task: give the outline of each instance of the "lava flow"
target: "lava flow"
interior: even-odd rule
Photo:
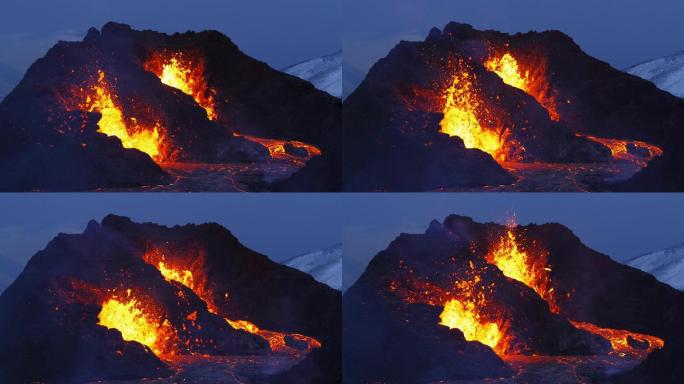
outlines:
[[[213,295],[206,287],[206,278],[198,276],[197,280],[195,280],[195,274],[201,274],[200,268],[194,268],[195,272],[193,275],[192,266],[185,266],[171,265],[171,263],[166,257],[163,251],[155,249],[145,253],[143,260],[147,263],[156,267],[162,275],[168,281],[175,281],[185,286],[190,289],[201,299],[206,303],[209,312],[223,317],[226,322],[233,328],[242,330],[259,336],[268,341],[272,350],[276,352],[295,352],[287,345],[286,338],[305,343],[307,351],[316,348],[320,348],[321,344],[316,339],[306,336],[298,334],[289,334],[261,329],[256,325],[246,320],[234,320],[230,319],[221,312],[214,302]],[[224,293],[223,298],[228,299],[228,293]]]
[[[459,69],[454,76],[452,84],[446,91],[443,112],[444,117],[440,123],[441,132],[451,136],[457,136],[462,139],[466,148],[477,148],[490,154],[498,161],[506,161],[505,141],[507,135],[500,127],[482,126],[479,116],[484,108],[484,104],[475,85],[475,75],[467,69],[468,67],[463,61],[459,61]]]
[[[107,80],[104,71],[98,70],[97,81],[89,87],[80,89],[76,92],[78,100],[74,108],[90,112],[97,112],[102,115],[98,123],[98,132],[119,138],[125,148],[134,148],[146,153],[156,161],[163,159],[164,155],[162,151],[163,141],[160,124],[158,122],[151,128],[138,123],[137,119],[133,117],[126,119],[116,100],[116,96]]]
[[[301,163],[310,160],[312,157],[321,155],[321,151],[315,146],[298,141],[292,141],[273,139],[260,138],[235,132],[232,134],[236,137],[241,137],[247,140],[258,143],[264,146],[269,150],[269,154],[272,159],[290,161],[296,163]]]
[[[123,339],[127,341],[136,341],[150,348],[157,356],[164,357],[172,356],[175,352],[174,347],[177,343],[177,336],[173,328],[167,320],[161,321],[147,311],[144,305],[131,294],[131,289],[127,289],[125,297],[111,296],[102,303],[102,307],[98,317],[98,324],[111,329],[117,329],[121,334]]]
[[[551,119],[555,121],[560,121],[560,116],[557,110],[556,101],[554,97],[549,95],[552,93],[548,84],[545,79],[545,67],[541,62],[537,64],[532,68],[524,68],[516,58],[510,53],[506,51],[503,55],[490,57],[485,63],[485,67],[489,70],[497,74],[506,84],[522,90],[536,99],[548,112]]]
[[[162,83],[177,89],[190,96],[206,111],[208,119],[213,120],[217,119],[214,100],[215,91],[208,86],[204,76],[205,68],[204,61],[199,57],[191,57],[190,55],[179,52],[175,53],[169,53],[167,51],[154,53],[144,64],[145,70],[153,73],[159,78]]]
[[[662,149],[654,145],[640,141],[632,140],[625,140],[602,138],[594,136],[577,134],[578,135],[599,143],[609,148],[612,156],[615,160],[633,163],[641,167],[645,167],[648,162],[653,158],[657,156],[661,156],[663,153]]]

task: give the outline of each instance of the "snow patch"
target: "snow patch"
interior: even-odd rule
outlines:
[[[329,286],[337,290],[341,290],[342,286],[342,256],[343,252],[341,243],[336,245],[320,250],[296,256],[281,263],[301,271],[313,276],[316,280]]]
[[[328,93],[333,96],[340,98],[342,94],[342,50],[332,54],[298,63],[287,67],[281,70],[284,72],[310,82],[317,88]]]
[[[684,243],[662,250],[642,255],[628,261],[625,263],[655,276],[660,281],[680,290],[684,290]]]
[[[656,59],[639,64],[626,69],[627,72],[652,82],[659,88],[668,92],[676,96],[684,98],[684,51],[672,55]]]

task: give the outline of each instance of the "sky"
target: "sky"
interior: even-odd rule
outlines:
[[[577,0],[571,1],[543,0],[344,0],[344,17],[343,44],[345,63],[365,73],[375,61],[387,54],[389,50],[401,40],[423,40],[432,27],[442,28],[450,21],[465,22],[479,29],[494,29],[509,33],[558,29],[568,34],[589,54],[609,63],[620,70],[647,60],[684,51],[684,21],[684,2],[680,0]]]
[[[216,29],[227,35],[247,54],[265,62],[277,69],[308,59],[322,56],[339,50],[341,46],[341,0],[253,0],[247,1],[225,0],[195,0],[191,1],[163,0],[2,0],[0,7],[0,62],[24,72],[32,62],[44,55],[47,50],[59,40],[81,40],[92,25],[99,29],[109,20],[128,24],[137,29],[151,29],[168,33]]]
[[[165,225],[179,225],[194,223],[216,222],[229,229],[242,244],[277,261],[281,261],[300,254],[318,250],[341,242],[341,209],[335,209],[334,195],[330,194],[193,194],[171,193],[153,194],[125,193],[47,194],[0,194],[0,257],[22,265],[59,233],[82,233],[90,220],[101,221],[108,213],[126,216],[137,222],[152,222]]]
[[[22,265],[59,233],[81,233],[91,218],[99,221],[109,213],[127,216],[137,222],[153,222],[165,225],[216,222],[229,229],[246,246],[279,261],[304,253],[321,249],[342,242],[344,255],[343,282],[345,288],[349,287],[365,269],[369,261],[401,233],[423,233],[433,219],[440,221],[452,213],[468,216],[479,222],[502,222],[515,215],[519,224],[557,222],[569,227],[586,245],[617,260],[622,261],[684,242],[684,196],[680,194],[602,194],[522,193],[449,193],[263,194],[101,193],[75,194],[25,194],[0,194],[0,269],[11,269],[12,264]]]
[[[407,194],[397,193],[393,194],[358,194],[354,202],[345,208],[345,222],[343,226],[343,248],[344,256],[343,285],[346,290],[360,275],[371,259],[401,233],[423,233],[433,219],[441,221],[450,214],[458,214],[468,216],[479,222],[503,222],[514,213],[519,224],[558,222],[570,228],[584,244],[619,261],[623,261],[649,252],[663,249],[684,242],[684,194],[604,194],[522,193],[461,193],[453,194],[431,193]]]

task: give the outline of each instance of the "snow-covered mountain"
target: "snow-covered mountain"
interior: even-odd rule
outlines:
[[[22,75],[19,71],[5,64],[0,62],[0,101],[14,89],[21,79]]]
[[[342,286],[342,244],[336,244],[336,245],[317,251],[296,256],[283,262],[286,265],[312,275],[316,280],[329,286],[337,290],[341,290]]]
[[[310,82],[317,88],[339,98],[342,94],[342,51],[337,52],[318,58],[308,60],[286,67],[282,71]]]
[[[660,281],[680,290],[684,290],[684,243],[662,250],[642,255],[627,261],[626,264],[642,270],[655,276]]]
[[[684,51],[672,55],[656,59],[639,64],[626,69],[627,72],[653,82],[656,86],[679,97],[684,97]]]

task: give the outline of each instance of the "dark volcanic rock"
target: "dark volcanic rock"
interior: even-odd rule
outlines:
[[[136,31],[125,25],[108,23],[99,31],[91,29],[83,42],[59,42],[42,58],[33,64],[20,84],[0,103],[0,177],[2,190],[42,189],[67,190],[140,186],[168,182],[163,171],[147,156],[132,149],[122,149],[117,139],[105,140],[103,134],[96,132],[99,113],[86,113],[82,107],[87,91],[103,81],[125,121],[134,121],[139,127],[158,127],[160,152],[155,161],[196,162],[248,162],[263,161],[269,157],[267,149],[260,144],[233,136],[237,132],[262,137],[302,141],[320,147],[325,158],[335,153],[340,141],[331,144],[324,137],[339,131],[340,100],[315,89],[311,84],[275,70],[243,53],[228,38],[216,31],[168,35],[150,31]],[[161,54],[170,57],[181,53],[199,68],[208,88],[204,96],[211,97],[218,116],[216,121],[209,120],[207,113],[192,97],[175,88],[163,84],[155,74],[146,70],[148,62]],[[326,169],[323,171],[339,174],[340,170]]]
[[[665,347],[652,353],[637,369],[610,379],[625,383],[648,382],[677,383],[684,378],[680,370],[666,370],[667,364],[675,364],[684,352],[681,323],[684,318],[684,295],[645,273],[613,261],[607,256],[587,248],[566,228],[558,224],[532,225],[515,228],[519,247],[529,250],[543,245],[549,282],[558,314],[551,313],[548,305],[541,297],[521,283],[504,277],[496,267],[481,264],[492,243],[508,230],[499,224],[479,224],[468,218],[451,215],[441,223],[433,222],[424,235],[402,234],[384,251],[375,256],[362,276],[344,295],[344,373],[352,381],[423,382],[507,376],[512,372],[490,349],[478,343],[465,341],[461,332],[438,325],[443,301],[458,294],[461,286],[453,283],[466,279],[462,273],[464,269],[477,270],[478,280],[494,287],[486,293],[485,314],[502,313],[513,339],[513,353],[548,355],[606,354],[606,340],[574,328],[567,320],[589,322],[601,327],[627,330],[656,336],[664,339]],[[649,347],[633,337],[628,343],[638,350]]]
[[[653,84],[615,69],[583,52],[569,37],[558,31],[509,35],[493,31],[479,31],[466,24],[449,23],[442,32],[434,27],[424,42],[401,42],[391,52],[372,67],[363,83],[346,99],[344,110],[345,190],[419,190],[446,187],[470,187],[508,183],[512,181],[497,164],[467,154],[479,150],[465,149],[458,143],[452,151],[444,150],[439,135],[445,92],[452,84],[454,74],[466,67],[486,107],[479,119],[497,127],[506,127],[508,136],[505,141],[518,144],[511,146],[507,157],[521,161],[562,162],[579,163],[605,161],[611,157],[608,148],[575,134],[627,140],[641,140],[664,149],[663,166],[655,161],[633,180],[614,188],[632,190],[684,190],[682,151],[684,136],[680,128],[684,122],[684,101],[656,88]],[[485,69],[486,60],[504,53],[511,53],[527,72],[538,92],[534,98],[521,90],[505,84],[496,74]],[[459,168],[438,167],[459,161]],[[399,174],[403,175],[404,185],[398,182]]]
[[[229,326],[222,316],[243,320],[251,320],[263,329],[299,333],[317,338],[323,345],[319,352],[325,356],[338,354],[331,346],[339,343],[339,335],[331,326],[339,325],[340,300],[339,293],[316,282],[307,275],[282,266],[244,247],[226,229],[214,224],[168,228],[151,224],[136,224],[125,218],[108,215],[100,225],[93,221],[82,235],[59,235],[45,249],[34,256],[18,279],[0,297],[0,382],[75,382],[169,376],[171,370],[150,349],[136,342],[125,342],[118,331],[97,325],[99,313],[104,302],[113,297],[122,302],[131,296],[148,309],[148,317],[157,314],[176,331],[177,342],[172,338],[172,346],[178,354],[220,355],[261,354],[270,351],[268,342],[261,337]],[[153,265],[146,263],[146,253],[151,249],[168,251],[167,263],[187,262],[195,275],[196,291],[174,281],[167,281]],[[214,292],[216,300],[209,302],[195,292]],[[340,375],[331,370],[329,378]],[[217,306],[210,312],[209,303]]]

